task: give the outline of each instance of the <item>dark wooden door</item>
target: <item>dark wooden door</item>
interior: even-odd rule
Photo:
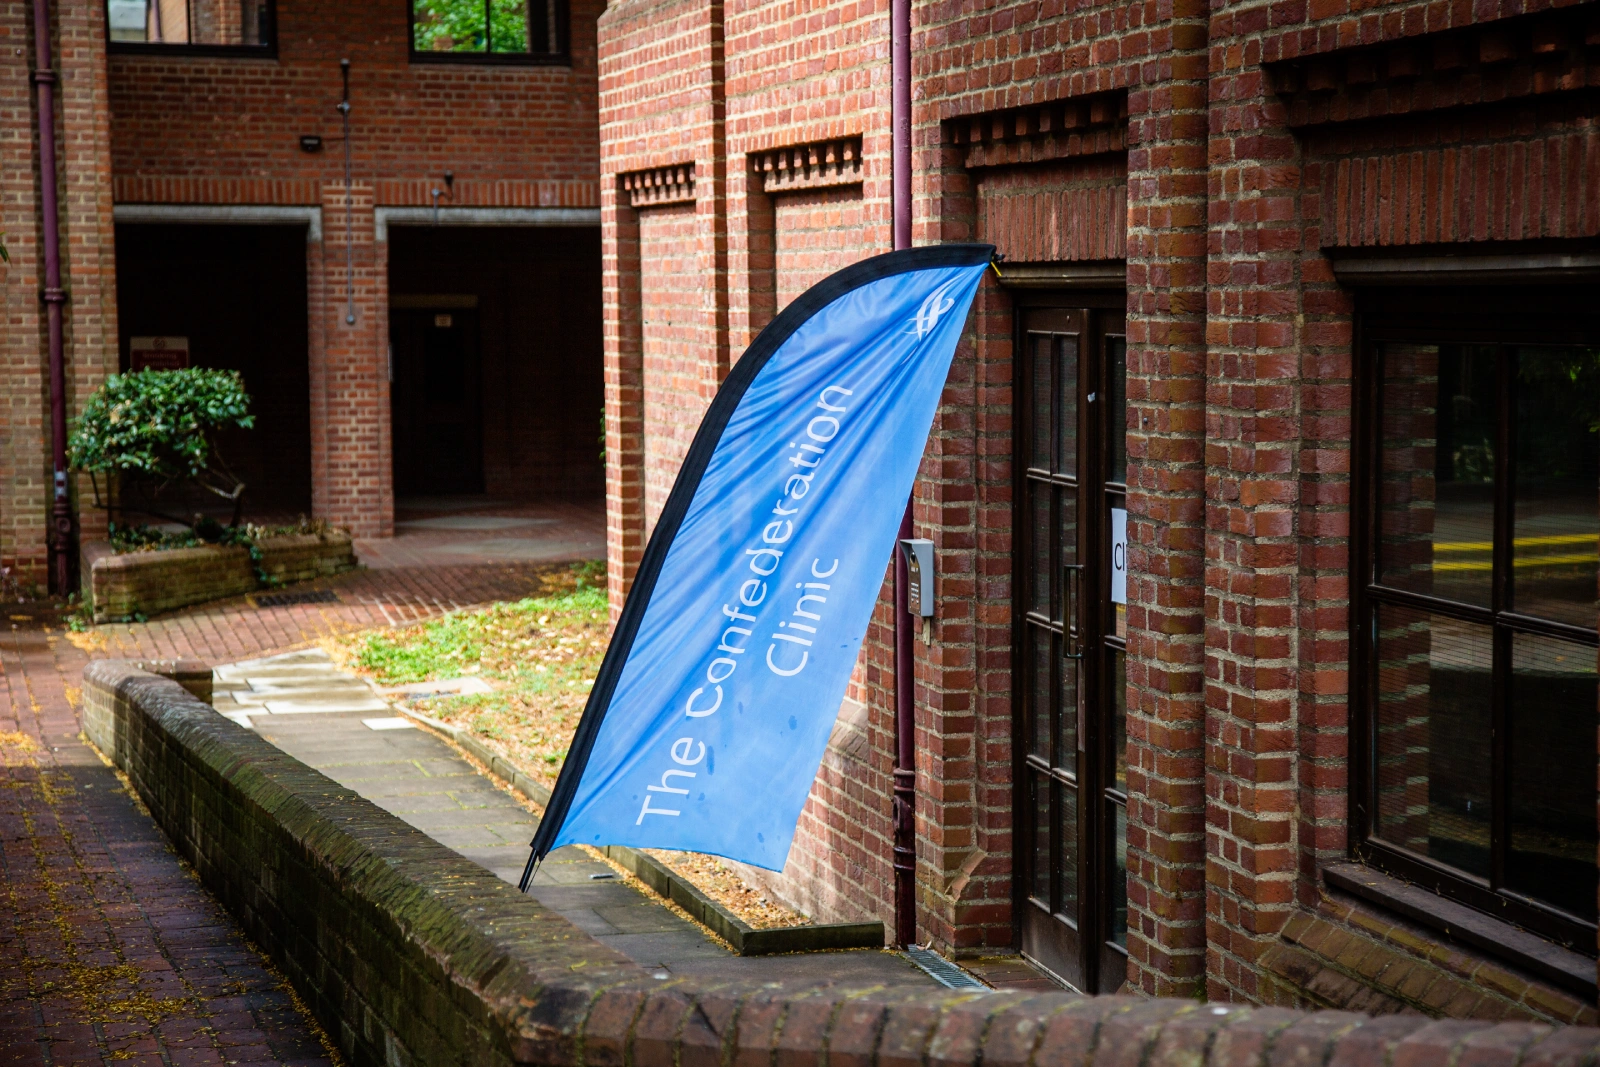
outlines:
[[[1072,296],[1037,296],[1018,311],[1017,542],[1016,739],[1019,751],[1016,785],[1019,933],[1022,952],[1079,990],[1112,993],[1124,982],[1126,968],[1125,563],[1126,363],[1123,313],[1112,308],[1072,306]]]
[[[471,493],[483,492],[481,374],[477,314],[475,309],[428,310],[407,308],[391,312],[394,378],[392,396],[396,493],[401,495]]]

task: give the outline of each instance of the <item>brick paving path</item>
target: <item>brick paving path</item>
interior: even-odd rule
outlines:
[[[331,1062],[279,983],[243,939],[229,917],[185,870],[153,823],[79,737],[75,706],[85,655],[60,639],[60,631],[18,620],[0,635],[0,898],[0,1065],[63,1065],[125,1063],[137,1065],[268,1064],[326,1065]]]
[[[137,624],[99,627],[88,634],[67,634],[55,612],[35,604],[0,604],[0,1065],[40,1065],[330,1064],[305,1020],[227,915],[186,871],[153,823],[78,735],[82,669],[91,657],[194,658],[221,663],[305,645],[327,635],[355,628],[409,623],[445,610],[538,592],[547,564],[494,557],[495,550],[442,552],[448,540],[435,533],[419,552],[393,541],[373,568],[300,588],[333,589],[339,601],[257,609],[248,597],[207,605]],[[549,554],[570,559],[591,555],[585,538],[573,538],[581,551],[564,548]],[[409,556],[450,558],[449,565],[410,566]]]

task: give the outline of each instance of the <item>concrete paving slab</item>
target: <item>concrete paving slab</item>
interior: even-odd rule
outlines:
[[[390,705],[375,698],[360,700],[344,700],[333,698],[316,700],[274,700],[265,702],[262,706],[272,715],[322,714],[354,712],[369,713],[390,710]]]
[[[473,695],[494,692],[493,687],[479,677],[462,677],[428,682],[419,682],[378,689],[380,693],[386,696],[418,697],[444,695]]]
[[[294,688],[240,688],[223,691],[230,702],[241,707],[261,707],[273,700],[291,700],[302,701],[315,700],[369,702],[379,698],[369,689],[346,686],[334,687],[320,685],[315,687],[305,686]],[[214,689],[214,698],[218,695]]]

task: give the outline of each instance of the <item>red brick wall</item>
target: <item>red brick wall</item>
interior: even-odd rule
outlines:
[[[798,6],[764,0],[725,4],[727,51],[727,145],[730,179],[727,203],[731,272],[730,317],[742,349],[771,317],[811,285],[841,267],[891,248],[888,154],[887,0],[858,4],[811,0]],[[889,801],[893,760],[891,601],[886,583],[850,688],[850,698],[865,705],[864,728],[853,734],[837,732],[805,810],[785,873],[766,882],[780,897],[805,906],[819,899],[830,903],[824,912],[840,919],[893,919]],[[765,192],[755,162],[771,150],[829,143],[859,137],[860,182],[840,185],[793,184]]]
[[[1127,285],[1130,557],[1128,644],[1130,985],[1150,993],[1322,1003],[1290,966],[1263,984],[1263,953],[1287,951],[1291,917],[1333,912],[1319,870],[1346,855],[1353,294],[1336,284],[1328,252],[1380,245],[1588,238],[1598,227],[1593,99],[1594,16],[1582,5],[1508,24],[1514,5],[1223,3],[914,5],[916,240],[993,240],[1018,263],[1123,260]],[[700,9],[724,50],[701,66],[682,48],[630,52],[603,27],[602,105],[629,116],[626,138],[603,129],[603,149],[631,167],[667,163],[667,143],[717,145],[724,111],[726,201],[697,192],[703,241],[707,204],[727,217],[726,311],[733,354],[786,302],[823,270],[886,247],[886,5],[748,3]],[[919,937],[946,952],[976,952],[1011,944],[1011,298],[988,283],[956,361],[917,485],[917,528],[939,544],[940,619],[918,653]],[[880,604],[852,693],[867,705],[859,727],[837,731],[778,891],[834,915],[888,915],[882,828],[892,720],[888,609]],[[849,192],[766,193],[752,159],[766,150],[861,135],[860,228],[846,223]],[[668,37],[682,8],[652,12],[628,6],[627,41]],[[620,320],[629,285],[652,267],[617,257],[613,293]],[[627,341],[620,325],[610,344],[621,367]],[[633,468],[620,459],[612,479],[625,486]]]
[[[277,60],[117,53],[110,58],[111,156],[118,202],[321,205],[324,241],[308,251],[310,321],[313,505],[318,514],[365,537],[392,533],[393,499],[387,354],[387,254],[376,238],[373,209],[380,206],[426,206],[446,169],[456,176],[446,207],[598,207],[594,22],[601,6],[596,0],[573,0],[570,67],[410,63],[406,5],[369,1],[333,5],[279,0]],[[347,324],[343,146],[338,112],[341,58],[351,59],[352,151],[356,192],[352,234],[356,322]],[[303,153],[298,138],[311,133],[323,137],[323,152]]]
[[[5,305],[6,327],[0,338],[0,513],[0,562],[23,587],[44,586],[52,489],[46,326],[40,294],[44,284],[35,94],[29,78],[35,62],[30,5],[16,4],[0,10],[0,60],[9,74],[3,91],[9,135],[0,154],[0,225],[12,261],[0,267],[0,298]],[[59,218],[63,283],[70,296],[64,315],[69,418],[117,364],[117,332],[111,216],[110,163],[103,7],[85,2],[51,5],[57,19],[52,35],[53,58],[59,77],[56,94]],[[94,511],[87,478],[76,499],[82,527],[91,533],[104,530],[105,515]]]
[[[1321,235],[1324,248],[1592,237],[1600,233],[1600,132],[1592,115],[1543,112],[1529,124],[1497,116],[1419,138],[1406,122],[1359,137],[1333,132],[1308,137],[1308,148],[1321,165],[1314,172],[1321,180]]]
[[[642,232],[652,212],[685,210],[661,205],[635,208],[623,176],[644,175],[651,181],[682,181],[666,199],[693,204],[693,228],[680,235],[676,252],[655,246],[651,254],[669,254],[672,262],[695,263],[694,303],[669,305],[685,337],[696,336],[691,377],[707,389],[696,405],[706,404],[727,367],[724,215],[714,207],[723,189],[722,115],[722,50],[720,9],[698,0],[662,4],[632,0],[609,5],[599,19],[604,44],[597,62],[609,89],[600,102],[603,285],[605,297],[606,430],[609,585],[613,614],[620,609],[646,540],[646,392],[661,387],[646,374],[642,264],[655,261],[642,255]],[[653,491],[664,502],[663,475]]]
[[[773,197],[774,207],[776,310],[780,311],[810,287],[848,264],[864,257],[864,250],[856,237],[868,217],[859,186],[792,193]]]
[[[985,171],[978,183],[978,239],[995,244],[1011,261],[1030,262],[1123,259],[1126,255],[1127,184],[1125,156],[1101,155],[1061,165],[1050,164]]]
[[[1200,492],[1206,182],[1205,6],[1182,3],[1084,6],[1010,5],[998,10],[927,9],[912,39],[920,106],[916,122],[918,188],[925,205],[918,240],[990,239],[1015,259],[1042,261],[1125,257],[1128,295],[1130,581],[1128,693],[1130,976],[1136,987],[1159,993],[1192,992],[1203,969],[1203,874],[1200,527],[1204,513]],[[980,729],[992,762],[979,770],[988,795],[986,852],[976,871],[989,877],[990,908],[973,907],[967,930],[956,929],[954,943],[1010,943],[1010,788],[1010,307],[998,293],[984,324],[975,423],[963,433],[976,471],[946,491],[957,500],[977,489],[976,534],[990,551],[945,578],[965,578],[985,593],[970,655],[985,668]],[[955,874],[961,854],[951,849],[945,869]],[[1092,218],[1086,212],[1103,205],[1111,217]]]
[[[331,5],[298,0],[277,3],[278,59],[115,54],[110,59],[113,164],[119,181],[181,178],[216,185],[226,182],[273,183],[300,204],[311,183],[342,179],[339,59],[351,59],[352,149],[358,178],[386,182],[383,203],[428,204],[427,192],[446,168],[456,172],[458,196],[471,203],[509,203],[484,191],[498,183],[575,183],[580,202],[593,205],[598,146],[595,140],[594,21],[601,5],[589,0],[572,2],[572,66],[469,65],[408,62],[407,5],[368,0]],[[326,147],[318,155],[301,152],[298,138],[305,133],[322,135]],[[232,202],[270,202],[259,186]]]
[[[1337,286],[1324,250],[1446,242],[1465,252],[1473,242],[1591,235],[1593,103],[1568,91],[1593,81],[1593,58],[1578,44],[1594,27],[1587,9],[1492,3],[1468,8],[1397,2],[1361,12],[1338,2],[1280,9],[1241,4],[1215,9],[1211,25],[1210,78],[1206,607],[1208,985],[1214,997],[1263,997],[1260,962],[1297,911],[1325,901],[1319,868],[1347,854],[1347,787],[1352,294]],[[1310,1002],[1304,989],[1287,1000]]]

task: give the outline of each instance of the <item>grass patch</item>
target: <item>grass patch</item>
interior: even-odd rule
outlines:
[[[434,718],[468,730],[525,772],[553,788],[608,643],[608,607],[603,564],[597,561],[545,573],[541,595],[478,610],[454,612],[416,626],[340,637],[330,648],[342,662],[386,686],[477,676],[494,686],[493,693],[414,699],[409,706]],[[807,921],[743,880],[724,860],[702,855],[651,850],[657,856],[754,927],[793,926]]]
[[[491,694],[417,699],[410,706],[435,718],[465,728],[490,741],[516,764],[552,786],[602,660],[608,639],[608,612],[603,563],[593,561],[547,573],[541,595],[472,611],[454,612],[418,625],[390,631],[353,635],[342,642],[348,664],[384,686],[476,676],[495,686]]]

